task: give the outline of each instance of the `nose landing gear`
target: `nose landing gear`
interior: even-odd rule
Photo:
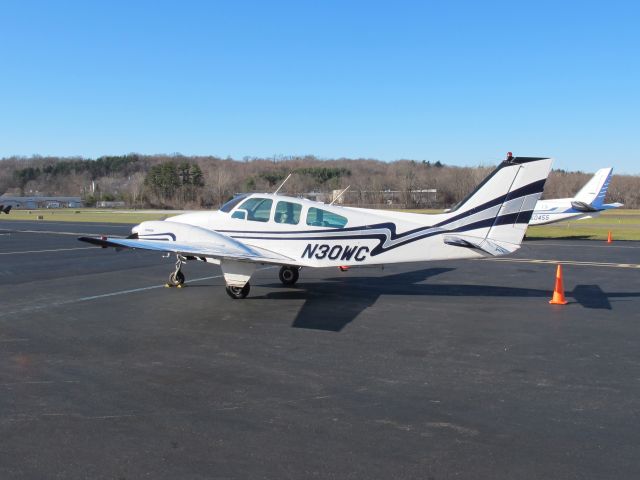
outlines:
[[[181,266],[187,261],[184,257],[178,254],[176,257],[177,258],[175,271],[169,276],[169,281],[167,284],[168,286],[181,288],[184,284],[185,280],[185,275],[181,271]]]

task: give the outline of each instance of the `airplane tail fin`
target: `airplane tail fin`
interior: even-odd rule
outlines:
[[[440,227],[449,231],[444,237],[445,243],[459,247],[475,249],[492,256],[508,254],[518,249],[521,243],[537,201],[541,195],[552,164],[552,158],[536,157],[510,157],[497,167],[475,190],[453,210],[447,214],[447,219],[440,223]]]
[[[572,203],[586,207],[590,210],[596,211],[602,209],[612,175],[613,168],[609,167],[598,170],[594,175],[576,195],[574,198]]]

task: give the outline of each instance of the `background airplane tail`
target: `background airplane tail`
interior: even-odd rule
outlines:
[[[451,232],[444,237],[445,244],[477,249],[488,255],[503,255],[517,250],[524,236],[537,201],[541,195],[552,164],[552,159],[540,157],[510,157],[498,166],[473,192],[454,209],[448,213],[449,218],[439,225]]]
[[[613,168],[609,167],[598,170],[594,175],[576,195],[573,199],[575,203],[588,206],[595,210],[602,209],[612,175]]]

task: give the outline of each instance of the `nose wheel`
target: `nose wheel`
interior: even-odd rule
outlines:
[[[185,276],[181,270],[182,265],[185,263],[185,259],[181,255],[177,255],[176,267],[174,272],[169,276],[169,280],[168,285],[175,287],[180,287],[184,284],[185,280]]]
[[[282,266],[279,272],[279,278],[282,283],[289,286],[294,285],[297,281],[299,277],[299,268],[295,267],[287,266]]]
[[[169,277],[169,285],[177,287],[177,286],[181,286],[183,285],[185,281],[185,277],[183,273],[182,272],[178,270],[177,272],[173,272]]]

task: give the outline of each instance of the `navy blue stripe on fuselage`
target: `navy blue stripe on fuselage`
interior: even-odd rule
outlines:
[[[174,241],[176,241],[176,235],[170,232],[166,232],[164,233],[142,234],[138,234],[138,238],[142,239],[151,240],[165,241],[169,241],[169,239],[167,238],[157,238],[160,237],[169,237]]]
[[[480,205],[434,225],[436,227],[446,226],[446,225],[469,216],[475,214],[492,207],[503,204],[507,201],[513,200],[517,198],[540,193],[543,191],[546,179],[543,179],[524,186],[514,190],[502,196]]]
[[[526,185],[433,225],[423,226],[398,234],[396,230],[396,224],[392,222],[386,222],[377,224],[337,229],[282,231],[252,231],[218,230],[240,240],[292,240],[323,241],[375,239],[380,243],[372,249],[370,255],[374,256],[410,243],[444,233],[459,233],[497,225],[520,224],[528,224],[534,210],[521,211],[502,215],[493,216],[453,228],[445,228],[453,223],[513,200],[542,192],[546,178]]]
[[[365,230],[360,230],[360,234],[356,231],[346,235],[325,235],[298,237],[277,237],[255,236],[237,236],[232,238],[243,239],[290,241],[323,241],[376,239],[379,243],[369,252],[372,257],[416,241],[442,234],[459,233],[484,228],[489,228],[495,225],[509,225],[517,223],[528,224],[533,211],[529,210],[485,219],[458,227],[450,230],[430,227],[423,228],[424,233],[386,247],[385,243],[403,239],[411,234],[417,234],[416,230],[398,235],[395,232],[395,223],[372,226],[367,230],[379,229],[386,229],[388,233],[369,233]]]
[[[478,213],[495,206],[500,205],[506,201],[525,196],[540,193],[543,191],[545,180],[540,180],[519,188],[502,196],[485,203],[452,217],[432,225],[419,227],[406,232],[402,235],[408,235],[430,228],[442,228],[449,224]],[[215,230],[221,233],[235,234],[238,235],[242,234],[281,235],[303,235],[311,233],[347,232],[352,231],[356,232],[364,229],[391,228],[395,236],[395,224],[391,222],[384,223],[353,227],[324,229],[309,231],[294,230],[280,231],[233,230]],[[428,215],[425,215],[425,219],[428,219]],[[255,238],[253,237],[243,237],[246,238]]]

